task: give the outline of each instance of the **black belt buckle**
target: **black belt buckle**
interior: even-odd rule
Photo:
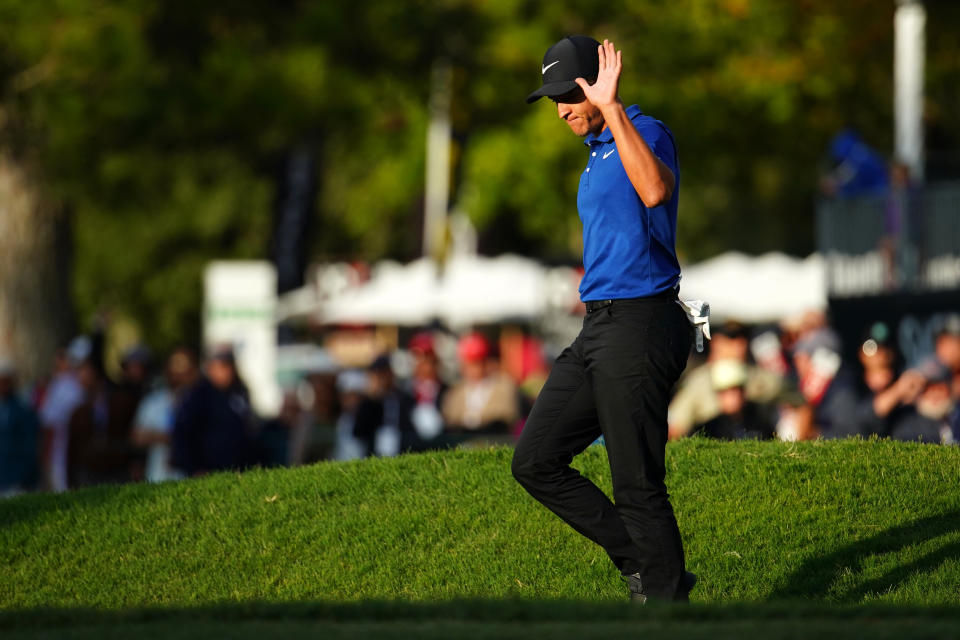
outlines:
[[[592,313],[598,310],[612,305],[614,301],[611,299],[606,300],[594,301],[589,301],[585,303],[587,313]]]

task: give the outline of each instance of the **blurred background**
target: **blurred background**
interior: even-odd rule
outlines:
[[[692,353],[686,404],[670,409],[673,434],[757,435],[790,439],[866,433],[950,443],[960,436],[956,406],[960,388],[960,8],[956,1],[699,0],[563,3],[515,0],[411,2],[187,2],[64,0],[40,3],[0,0],[0,403],[4,492],[176,476],[255,464],[288,464],[513,439],[553,360],[579,329],[580,226],[574,200],[585,154],[546,101],[526,106],[545,49],[564,35],[582,33],[613,40],[624,54],[621,96],[672,127],[683,167],[677,250],[685,269],[681,295],[709,300],[720,336],[704,354]]]

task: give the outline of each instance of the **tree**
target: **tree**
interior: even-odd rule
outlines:
[[[435,2],[204,2],[131,0],[32,2],[0,0],[0,182],[24,196],[0,203],[7,225],[16,200],[31,234],[0,236],[0,290],[4,296],[0,335],[8,344],[46,345],[69,334],[71,296],[57,288],[67,275],[80,319],[107,305],[138,320],[152,346],[162,348],[199,336],[201,269],[212,258],[261,258],[268,255],[276,166],[292,147],[316,150],[319,186],[312,246],[316,259],[409,259],[419,254],[429,70],[439,56],[454,68],[455,202],[479,227],[485,252],[516,251],[542,258],[573,261],[579,258],[579,224],[573,202],[584,151],[559,125],[549,103],[526,106],[524,96],[537,85],[540,57],[563,34],[588,33],[613,39],[625,52],[624,98],[668,123],[677,136],[682,166],[679,243],[682,256],[692,261],[731,247],[756,252],[777,248],[803,254],[811,250],[818,164],[831,135],[850,124],[881,150],[891,148],[892,1],[679,0],[669,3],[615,0],[574,7],[543,0],[439,0]],[[960,47],[953,36],[960,17],[952,2],[929,2],[929,109],[941,141],[956,141]],[[75,261],[71,272],[47,222],[63,230],[71,218]],[[24,286],[26,267],[42,275],[47,284]],[[44,360],[52,347],[21,348]]]

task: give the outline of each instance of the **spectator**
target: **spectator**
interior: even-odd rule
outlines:
[[[747,400],[745,390],[748,372],[747,367],[742,361],[728,359],[714,362],[710,369],[712,386],[718,401],[719,412],[717,416],[695,428],[694,433],[701,433],[707,437],[726,440],[751,439],[769,440],[775,436],[775,422],[768,409],[758,403]]]
[[[921,245],[922,234],[919,205],[921,200],[919,188],[911,179],[909,166],[901,162],[894,162],[890,169],[890,188],[887,195],[884,213],[884,235],[881,239],[880,249],[885,265],[885,284],[889,290],[914,284],[921,271],[921,257],[918,250]]]
[[[957,416],[953,413],[956,403],[950,392],[950,371],[934,357],[921,364],[917,372],[924,380],[923,388],[916,400],[913,410],[902,417],[893,427],[890,433],[892,439],[906,441],[917,441],[925,443],[954,443],[954,431],[957,425],[951,423]]]
[[[148,349],[140,344],[125,350],[120,363],[120,379],[116,385],[110,385],[101,369],[101,374],[107,382],[106,393],[108,408],[108,430],[115,438],[128,437],[132,432],[137,411],[146,393],[152,357]],[[144,461],[141,455],[141,450],[129,444],[126,448],[128,457],[127,464],[130,468],[131,479],[141,480],[144,475]]]
[[[333,458],[337,460],[347,460],[361,458],[366,455],[365,444],[354,436],[357,409],[363,400],[369,384],[366,372],[354,370],[348,370],[340,373],[337,378],[336,382],[341,410],[336,423],[336,439]]]
[[[675,439],[689,434],[696,425],[702,425],[719,416],[721,411],[711,372],[715,363],[721,361],[736,361],[744,364],[746,368],[746,379],[744,385],[745,399],[751,402],[766,403],[772,402],[779,394],[783,385],[783,378],[776,373],[747,363],[748,343],[746,329],[738,323],[729,322],[717,327],[710,342],[707,362],[691,371],[683,380],[668,409],[668,420],[671,438]]]
[[[340,412],[336,386],[337,373],[339,366],[325,349],[316,349],[304,368],[305,379],[300,386],[300,390],[306,397],[303,408],[297,400],[298,412],[295,422],[290,425],[287,434],[288,464],[297,465],[328,459],[333,456],[337,441],[336,426]]]
[[[960,398],[960,314],[953,313],[947,316],[942,322],[937,332],[935,340],[935,355],[938,361],[948,369],[951,379],[951,393],[954,398]]]
[[[821,181],[821,188],[826,196],[849,197],[863,195],[878,195],[884,192],[888,184],[888,175],[886,163],[883,157],[864,142],[856,132],[848,129],[837,134],[830,143],[829,153],[833,166],[831,170]]]
[[[35,413],[17,394],[15,372],[13,362],[4,356],[0,356],[0,498],[16,495],[33,488],[36,482],[38,454],[38,425]]]
[[[257,462],[266,468],[285,466],[289,464],[289,448],[291,432],[301,422],[302,412],[296,393],[292,391],[288,391],[284,394],[280,412],[276,417],[265,421],[257,436]]]
[[[173,438],[173,466],[190,476],[202,475],[214,471],[245,468],[251,461],[252,436],[255,426],[255,416],[250,405],[248,390],[238,374],[233,349],[221,347],[214,350],[207,361],[204,375],[185,397],[175,419]]]
[[[137,409],[147,390],[149,376],[152,357],[148,349],[140,344],[125,351],[121,360],[121,366],[120,379],[110,393],[111,412],[117,421],[132,425]]]
[[[187,348],[178,348],[168,358],[164,372],[165,383],[148,394],[139,405],[135,418],[131,439],[134,445],[146,451],[145,479],[149,482],[159,482],[181,478],[182,474],[170,465],[172,435],[176,411],[183,399],[185,393],[196,381],[198,373],[195,355]]]
[[[367,394],[357,408],[354,423],[353,435],[363,445],[364,455],[393,456],[402,452],[420,449],[419,442],[412,420],[414,401],[411,395],[397,387],[388,355],[381,355],[375,359],[368,369],[368,385]]]
[[[491,359],[492,353],[488,341],[480,333],[471,333],[460,340],[458,354],[461,366],[462,380],[450,390],[443,402],[443,417],[449,429],[478,434],[507,434],[519,418],[518,393],[515,385],[510,378],[500,373],[495,360]]]
[[[72,486],[84,486],[96,484],[125,482],[143,477],[143,461],[138,450],[131,441],[134,418],[145,392],[151,358],[148,349],[139,345],[125,351],[121,361],[121,376],[117,384],[112,384],[104,373],[103,363],[96,358],[96,350],[79,367],[78,376],[85,393],[85,401],[75,409],[70,421],[70,441],[68,445],[68,466]]]
[[[91,359],[86,359],[77,368],[78,379],[83,390],[83,401],[74,409],[69,422],[69,430],[67,464],[69,488],[74,488],[106,483],[119,483],[130,481],[130,456],[129,431],[121,420],[111,419],[109,395],[105,380]]]
[[[909,369],[897,378],[895,367],[896,354],[891,339],[891,334],[886,324],[878,322],[871,326],[858,352],[858,357],[863,370],[862,381],[862,397],[857,410],[857,418],[861,425],[861,432],[865,435],[872,434],[887,435],[895,424],[908,412],[924,385],[924,380],[918,372]]]
[[[408,348],[413,360],[413,369],[410,381],[410,390],[415,402],[412,417],[413,424],[421,441],[426,444],[438,438],[444,430],[443,418],[440,411],[444,397],[449,387],[440,379],[438,361],[434,348],[432,335],[427,332],[420,332],[411,338]]]
[[[77,376],[77,369],[81,363],[90,358],[92,354],[92,342],[85,336],[79,336],[70,343],[66,350],[66,366],[56,373],[48,386],[39,412],[43,434],[42,455],[45,486],[56,492],[64,491],[68,488],[67,458],[70,420],[74,410],[84,400],[84,392]]]
[[[839,339],[831,329],[817,329],[803,336],[794,346],[793,360],[797,372],[800,391],[811,412],[813,431],[800,434],[800,440],[818,435],[827,438],[837,438],[862,434],[862,427],[856,419],[857,399],[853,376],[841,366],[840,345]]]
[[[750,342],[750,351],[758,367],[762,370],[772,374],[774,380],[780,384],[791,375],[792,370],[788,362],[782,343],[782,335],[773,329],[765,329],[756,335]]]

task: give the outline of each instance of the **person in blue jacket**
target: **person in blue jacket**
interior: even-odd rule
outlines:
[[[185,396],[176,416],[172,442],[172,461],[175,468],[189,476],[194,476],[216,471],[244,468],[254,461],[253,438],[256,424],[247,389],[237,372],[233,350],[220,348],[211,355],[205,368],[205,374]]]

